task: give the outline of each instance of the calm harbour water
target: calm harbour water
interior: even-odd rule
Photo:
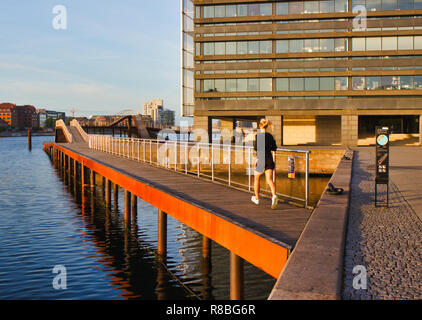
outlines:
[[[32,152],[28,150],[26,138],[0,138],[0,299],[143,299],[147,300],[164,299],[229,299],[229,251],[213,242],[211,264],[203,263],[201,254],[202,246],[202,235],[168,216],[168,256],[165,267],[155,255],[157,232],[157,210],[138,198],[138,210],[137,223],[129,230],[124,227],[122,207],[123,199],[120,192],[119,209],[105,210],[101,189],[97,188],[94,197],[88,195],[83,199],[73,194],[73,187],[53,166],[48,156],[43,152],[42,141],[52,141],[54,137],[33,137]],[[245,299],[266,299],[276,280],[245,261]],[[67,269],[67,290],[56,290],[53,286],[54,273],[52,268],[61,264]]]

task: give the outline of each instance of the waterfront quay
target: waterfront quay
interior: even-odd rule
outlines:
[[[318,203],[312,208],[288,200],[281,202],[276,210],[270,210],[270,200],[263,197],[263,203],[257,207],[250,202],[251,191],[198,177],[194,174],[184,174],[163,159],[162,166],[141,160],[154,157],[156,162],[160,156],[156,145],[156,155],[147,152],[146,144],[130,144],[129,140],[87,134],[75,125],[58,129],[62,132],[55,137],[70,137],[72,143],[61,142],[45,144],[44,148],[51,156],[54,164],[67,173],[67,178],[80,181],[83,193],[96,182],[95,176],[102,176],[106,205],[111,206],[113,196],[118,188],[125,190],[124,203],[125,221],[130,225],[139,213],[130,211],[138,197],[154,206],[158,210],[157,254],[164,258],[166,254],[166,223],[168,214],[203,235],[202,257],[211,256],[210,243],[214,241],[230,251],[230,299],[243,299],[243,261],[246,260],[278,280],[268,299],[417,299],[421,297],[420,278],[421,261],[420,236],[422,232],[418,191],[408,185],[409,174],[419,175],[418,165],[406,163],[420,152],[420,148],[404,148],[392,153],[392,176],[390,191],[391,203],[388,209],[374,208],[373,147],[342,150],[343,157],[337,161],[330,183],[342,189],[344,193],[337,195],[324,191]],[[365,287],[356,287],[356,266],[364,268]],[[110,150],[117,143],[122,153],[113,154]]]

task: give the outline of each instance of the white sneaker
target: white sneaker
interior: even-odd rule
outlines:
[[[251,201],[257,205],[259,205],[259,199],[256,198],[256,196],[252,196],[251,199]]]
[[[279,200],[277,196],[278,195],[274,195],[272,198],[272,202],[271,209],[276,209],[276,208],[278,204],[278,200]]]

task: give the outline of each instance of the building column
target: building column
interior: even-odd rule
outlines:
[[[272,130],[270,131],[272,134],[275,140],[278,147],[282,146],[283,144],[283,117],[281,116],[266,116],[266,119],[269,120],[272,124]]]
[[[353,147],[358,145],[358,116],[356,115],[342,115],[341,118],[341,131],[342,145],[345,146],[349,147]]]
[[[194,116],[194,122],[193,126],[194,134],[194,141],[205,143],[211,143],[212,135],[212,118],[207,116]],[[208,141],[205,140],[208,139]]]
[[[232,145],[235,141],[234,133],[235,127],[235,119],[233,118],[222,118],[224,119],[220,119],[220,125],[221,139],[220,143],[225,144],[229,144],[229,140]]]

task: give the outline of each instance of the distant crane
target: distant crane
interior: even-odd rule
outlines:
[[[70,111],[72,115],[72,118],[74,118],[75,113],[79,110],[76,110],[78,109],[72,108]]]

